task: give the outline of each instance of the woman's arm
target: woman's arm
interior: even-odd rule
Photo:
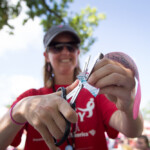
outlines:
[[[139,113],[138,117],[134,121],[133,116],[133,112],[132,110],[127,113],[123,112],[119,110],[115,112],[114,113],[111,118],[109,123],[111,127],[115,128],[116,129],[125,135],[125,136],[133,138],[133,137],[137,137],[141,135],[143,130],[143,119],[141,115],[141,113]]]
[[[23,126],[24,125],[17,125],[13,123],[10,117],[10,111],[8,111],[0,120],[0,148],[1,150],[5,150],[7,146],[9,146],[12,142],[14,138],[18,132]],[[19,109],[17,113],[13,113],[13,115],[14,119],[18,117],[16,116],[19,115]]]
[[[35,128],[41,135],[50,149],[56,150],[57,148],[54,143],[53,137],[57,138],[55,139],[60,139],[63,135],[65,131],[66,125],[66,121],[64,117],[69,121],[74,124],[77,120],[77,115],[75,111],[72,108],[67,101],[60,97],[61,93],[61,91],[55,93],[46,95],[31,96],[24,98],[21,100],[13,107],[12,116],[15,121],[21,123],[27,122]],[[8,111],[3,117],[0,121],[0,150],[5,150],[8,145],[12,142],[18,132],[23,126],[21,125],[16,124],[12,121]],[[68,93],[74,89],[77,85],[78,81],[73,83],[73,84],[66,88]]]
[[[89,78],[88,82],[94,86],[98,88],[100,88],[100,94],[105,94],[107,98],[115,103],[118,109],[112,116],[109,123],[111,127],[112,127],[121,132],[127,136],[131,137],[135,137],[141,134],[143,130],[143,120],[141,114],[139,113],[138,117],[134,121],[133,116],[133,105],[135,97],[135,81],[134,74],[131,69],[125,67],[121,64],[115,61],[105,58],[95,64],[94,70],[93,72]]]

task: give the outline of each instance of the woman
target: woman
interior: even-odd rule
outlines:
[[[137,150],[150,150],[149,141],[148,137],[146,135],[142,135],[138,137],[136,142],[135,147]]]
[[[76,126],[72,125],[71,133],[65,143],[58,147],[63,150],[71,147],[75,149],[107,150],[107,146],[104,132],[106,131],[110,138],[115,138],[119,131],[128,136],[133,137],[141,134],[143,128],[142,119],[140,113],[136,120],[133,119],[132,114],[132,110],[134,99],[134,91],[135,83],[133,74],[131,70],[116,62],[105,58],[100,61],[98,61],[91,75],[88,80],[90,84],[100,89],[99,95],[95,98],[90,92],[83,88],[79,94],[76,103],[76,113],[65,100],[60,97],[60,93],[53,93],[60,87],[66,87],[74,82],[78,73],[80,72],[79,63],[78,65],[79,47],[80,39],[76,33],[71,27],[65,25],[63,26],[55,26],[48,30],[44,38],[44,45],[46,50],[44,54],[45,58],[44,77],[44,81],[45,87],[37,90],[36,89],[32,89],[19,96],[12,106],[10,117],[8,112],[1,121],[2,127],[0,127],[0,149],[3,149],[11,143],[15,146],[19,144],[23,128],[27,130],[27,137],[25,146],[25,150],[41,149],[45,150],[50,149],[59,149],[55,146],[53,138],[60,139],[65,132],[66,124],[65,118],[72,123],[76,123]],[[78,84],[77,80],[73,85],[68,87],[67,90],[69,92]],[[104,96],[106,95],[109,99],[109,100]]]

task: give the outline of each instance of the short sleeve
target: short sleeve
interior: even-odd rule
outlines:
[[[38,95],[38,91],[35,89],[31,89],[27,91],[22,94],[18,97],[17,98],[13,103],[11,106],[11,107],[24,98],[29,96]],[[26,124],[17,134],[14,139],[12,143],[10,144],[15,147],[16,147],[20,144],[21,140],[21,137],[23,133],[24,128],[25,130]]]
[[[16,147],[20,144],[21,140],[21,137],[23,133],[24,127],[17,133],[17,134],[14,139],[12,143],[10,144],[15,147]]]
[[[29,96],[38,95],[38,90],[34,89],[29,89],[31,90],[28,90],[23,93],[19,96],[17,98],[13,103],[11,106],[11,107],[24,98]]]

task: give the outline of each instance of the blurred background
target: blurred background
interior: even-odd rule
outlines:
[[[40,12],[33,13],[35,9],[36,7],[32,10],[33,12],[29,11],[32,6],[28,0],[20,2],[19,12],[14,13],[8,20],[8,22],[1,22],[5,20],[5,16],[1,16],[0,31],[0,117],[6,112],[8,108],[16,98],[18,96],[23,92],[31,88],[38,88],[43,86],[43,69],[44,59],[43,54],[44,50],[43,41],[43,37],[46,30],[53,24],[60,22],[55,15],[61,15],[63,22],[67,22],[73,26],[81,35],[85,33],[87,40],[82,36],[83,44],[81,48],[82,52],[80,57],[80,61],[82,68],[85,59],[90,54],[94,57],[99,51],[105,54],[109,52],[120,51],[125,53],[132,57],[138,68],[140,79],[142,94],[141,104],[140,108],[144,117],[145,123],[145,129],[143,133],[150,137],[150,96],[149,92],[150,80],[149,81],[150,73],[149,69],[150,63],[150,58],[149,60],[150,52],[150,1],[146,0],[126,0],[122,1],[118,0],[87,0],[81,1],[77,0],[71,1],[68,0],[67,6],[63,8],[66,12],[60,11],[61,8],[59,4],[64,1],[57,0],[54,2],[46,1],[48,5],[54,8],[54,3],[58,4],[59,7],[54,9],[55,14],[53,18],[47,18]],[[15,8],[19,0],[8,1],[7,2]],[[4,12],[4,0],[0,2],[1,5],[0,12]],[[22,23],[25,18],[24,25]],[[118,136],[122,138],[122,134]],[[57,20],[54,23],[54,18]],[[29,12],[27,16],[26,12]],[[89,16],[85,15],[89,13]],[[82,26],[82,29],[78,26]],[[84,19],[83,16],[86,16]]]

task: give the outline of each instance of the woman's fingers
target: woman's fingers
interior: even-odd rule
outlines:
[[[94,86],[101,88],[114,85],[118,86],[122,86],[128,89],[130,89],[134,88],[135,84],[135,80],[134,80],[132,71],[131,70],[124,67],[120,64],[118,62],[114,62],[110,60],[106,60],[106,59],[103,61],[101,61],[97,63],[95,67],[93,72],[89,78],[88,82]]]
[[[129,109],[130,104],[133,104],[135,92],[134,94],[135,83],[134,74],[131,69],[126,68],[121,64],[117,62],[105,58],[97,62],[95,66],[93,71],[88,80],[89,83],[98,88],[100,88],[100,94],[104,94],[112,101],[116,104],[119,109],[126,111]]]
[[[110,74],[106,76],[101,79],[98,80],[96,84],[95,82],[95,87],[102,88],[110,86],[114,86],[123,87],[129,90],[133,89],[135,85],[135,82],[133,78],[129,78],[121,74],[115,73],[111,73],[113,74]]]
[[[121,74],[125,74],[125,71],[123,69],[116,65],[112,64],[108,64],[106,65],[99,68],[98,67],[96,71],[95,69],[89,78],[88,82],[93,85],[95,85],[99,79],[102,79],[104,77],[110,75],[108,74],[116,73]]]
[[[130,107],[131,106],[132,106],[135,95],[134,90],[131,91],[126,89],[122,87],[112,86],[108,86],[110,87],[103,88],[100,90],[100,94],[105,94],[107,98],[115,103],[118,109],[125,111],[127,111]]]
[[[79,81],[78,79],[76,80],[72,83],[72,84],[67,87],[66,88],[66,94],[68,94],[78,85]],[[56,95],[61,96],[61,93],[63,92],[59,91],[55,93],[52,94],[58,94]]]
[[[59,110],[68,121],[72,123],[76,123],[78,119],[77,113],[76,113],[74,109],[72,109],[72,108],[68,102],[66,101],[64,102],[59,104],[58,107]]]
[[[118,99],[126,98],[124,97],[128,98],[129,97],[128,90],[126,90],[122,87],[112,86],[108,86],[110,87],[101,88],[100,93],[103,94],[110,94],[111,95],[120,98]],[[113,97],[112,97],[112,100],[117,100]]]
[[[74,81],[71,85],[66,88],[67,92],[67,94],[71,92],[79,83],[79,80],[78,79]]]
[[[52,136],[47,127],[43,124],[40,124],[34,128],[41,134],[41,135],[49,148],[50,149],[54,150],[58,150],[58,149],[55,145],[54,140]]]
[[[51,134],[51,135],[57,139],[59,139],[63,136],[65,129],[66,123],[63,117],[59,112],[59,115],[56,111],[55,116],[55,120],[53,119],[54,117],[53,118],[54,112],[53,115],[51,115],[47,114],[49,118],[50,119],[46,118],[41,118],[41,121],[44,125],[45,123],[45,125]]]
[[[62,99],[58,101],[57,100],[57,104],[59,112],[70,122],[72,123],[76,123],[78,119],[78,117],[75,111],[70,105],[67,101],[67,100],[64,99],[60,97]],[[70,93],[79,83],[79,80],[76,80],[76,81],[71,84],[71,85],[66,88],[67,93],[66,94]],[[60,92],[52,93],[59,96],[60,96],[62,92],[63,91],[58,91]],[[59,118],[55,119],[58,120],[58,119]],[[64,128],[63,126],[62,128]]]

